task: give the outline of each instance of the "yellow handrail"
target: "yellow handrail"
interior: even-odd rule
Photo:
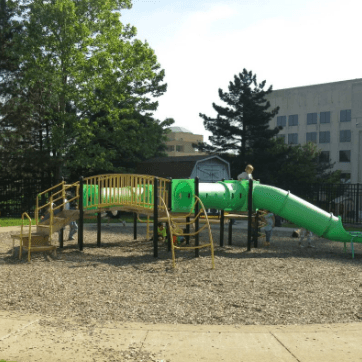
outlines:
[[[212,264],[212,269],[215,269],[214,254],[213,239],[209,222],[205,208],[200,198],[195,195],[196,202],[199,202],[202,210],[205,212],[205,216],[206,224],[200,229],[194,233],[187,234],[181,234],[183,235],[195,235],[199,233],[208,227],[210,244],[201,245],[197,246],[181,247],[175,246],[173,242],[173,234],[177,235],[181,235],[180,233],[173,232],[172,227],[173,223],[172,222],[172,218],[166,206],[165,202],[161,197],[161,200],[165,207],[168,221],[170,238],[171,248],[173,263],[173,268],[177,267],[176,266],[175,259],[175,249],[181,249],[185,250],[194,249],[199,249],[204,248],[210,246],[211,250]],[[195,219],[199,217],[200,213],[199,212]],[[174,224],[177,225],[176,221]],[[173,228],[176,229],[176,227]],[[183,224],[185,223],[180,223]]]
[[[20,235],[20,243],[19,254],[19,258],[20,260],[22,255],[23,241],[23,232],[24,220],[24,216],[26,216],[27,217],[29,221],[28,244],[28,260],[30,263],[31,257],[31,227],[32,225],[30,216],[25,212],[22,215],[22,221]]]

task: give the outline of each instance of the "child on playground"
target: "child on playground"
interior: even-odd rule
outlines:
[[[245,169],[245,171],[238,175],[237,178],[239,180],[252,180],[253,178],[252,173],[254,169],[254,167],[252,165],[248,164]]]
[[[273,229],[275,225],[275,219],[274,214],[269,211],[270,210],[265,210],[266,214],[263,216],[264,220],[267,224],[263,229],[265,233],[266,237],[265,247],[266,246],[270,246],[271,237]]]
[[[312,248],[316,247],[312,245],[312,243],[313,233],[310,231],[304,228],[299,229],[295,230],[294,230],[292,234],[292,237],[296,237],[299,238],[299,247],[303,247],[302,243],[303,243],[304,238],[307,238],[308,245],[307,246],[308,248]]]
[[[165,242],[167,237],[167,233],[166,229],[161,221],[160,223],[159,221],[157,230],[158,234],[158,240],[161,241]]]

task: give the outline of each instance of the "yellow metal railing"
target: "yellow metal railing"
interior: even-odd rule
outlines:
[[[25,212],[22,215],[22,221],[20,235],[19,257],[20,260],[22,256],[23,242],[23,234],[24,220],[24,216],[28,219],[29,223],[28,238],[28,260],[30,263],[31,253],[31,230],[32,224],[30,216]]]
[[[116,206],[122,206],[126,209],[145,210],[153,210],[154,206],[154,199],[153,194],[155,187],[155,177],[146,175],[116,174],[107,174],[88,177],[83,180],[85,188],[84,209],[101,208],[110,208]],[[169,193],[169,187],[170,180],[162,178],[156,178],[158,181],[158,196],[168,201]],[[164,204],[159,204],[158,209],[164,212]]]
[[[161,201],[166,209],[167,218],[168,220],[171,248],[173,263],[173,268],[177,267],[176,266],[175,257],[175,249],[187,250],[194,249],[199,249],[211,246],[210,247],[211,251],[212,269],[215,269],[213,239],[210,225],[206,210],[200,198],[195,195],[195,202],[191,210],[195,208],[196,204],[199,203],[201,207],[200,206],[200,211],[195,217],[193,221],[188,222],[184,222],[178,223],[174,222],[166,206],[165,202],[162,198]],[[181,247],[174,245],[173,240],[173,235],[180,236],[178,235],[189,236],[193,236],[202,232],[206,228],[208,228],[209,238],[210,242],[207,244],[191,246],[181,246]],[[206,222],[204,226],[198,230],[193,233],[183,233],[177,231],[180,229],[180,225],[185,225],[189,224],[194,223],[197,218],[200,218],[201,213],[204,213]]]
[[[57,210],[61,210],[68,204],[75,200],[79,200],[79,182],[71,184],[66,184],[63,180],[62,182],[38,194],[36,201],[35,215],[36,221],[36,225],[39,226],[39,212],[45,209],[46,213],[49,213],[49,241],[53,233],[54,213]],[[49,194],[51,195],[48,198],[47,202],[39,206],[39,202],[42,196]],[[69,191],[73,192],[75,196],[67,199],[66,195]]]

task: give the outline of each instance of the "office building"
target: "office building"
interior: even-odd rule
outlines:
[[[272,108],[280,106],[279,114],[269,123],[271,127],[279,126],[283,127],[278,136],[283,138],[287,144],[304,144],[310,141],[316,143],[321,150],[321,161],[330,159],[334,166],[334,170],[342,170],[341,182],[362,183],[362,79],[350,80],[323,84],[276,90],[267,96]]]

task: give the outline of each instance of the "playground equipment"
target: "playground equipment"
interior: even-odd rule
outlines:
[[[21,245],[25,245],[26,240],[34,239],[35,235],[40,235],[44,242],[51,245],[51,235],[62,228],[71,221],[79,217],[78,243],[81,251],[83,247],[83,215],[89,213],[98,213],[98,228],[97,245],[100,246],[100,216],[103,211],[122,210],[153,217],[154,249],[154,256],[157,257],[157,223],[160,218],[165,218],[169,224],[170,241],[178,226],[175,216],[184,217],[187,228],[193,222],[195,226],[195,254],[198,257],[199,241],[199,221],[202,214],[206,215],[205,225],[209,230],[210,244],[205,245],[210,247],[213,254],[212,237],[206,211],[209,208],[221,210],[225,212],[248,212],[249,224],[248,240],[250,239],[252,210],[267,209],[276,214],[327,239],[351,244],[352,256],[354,256],[353,242],[362,243],[362,232],[347,232],[343,227],[341,219],[282,189],[262,184],[258,181],[248,180],[237,181],[231,180],[220,181],[215,183],[199,183],[197,179],[180,179],[172,180],[142,175],[113,175],[101,175],[85,178],[71,185],[67,185],[63,182],[40,194],[36,206],[36,225],[37,231],[26,239],[24,235],[16,235],[12,237],[20,239]],[[79,210],[64,210],[66,191],[73,190],[74,197],[66,201],[79,200]],[[50,215],[48,223],[39,222],[39,213],[42,209],[50,207]],[[51,194],[49,202],[41,206],[37,205],[39,198],[46,193]],[[174,259],[174,246],[171,242],[173,261]],[[58,202],[54,208],[49,206]],[[195,216],[190,220],[192,212]]]

